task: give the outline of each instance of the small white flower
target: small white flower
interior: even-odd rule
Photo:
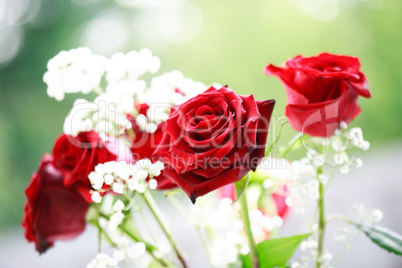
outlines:
[[[363,163],[363,162],[360,158],[356,158],[353,163],[357,168],[358,168],[362,167]]]
[[[378,209],[374,209],[371,214],[372,218],[373,218],[373,222],[376,223],[380,221],[383,217],[383,215],[382,211]]]
[[[344,165],[340,168],[340,172],[343,174],[345,174],[349,173],[350,169],[348,165]]]
[[[113,259],[114,259],[118,262],[119,262],[125,259],[125,254],[123,250],[115,250],[113,253]]]
[[[109,224],[109,228],[112,230],[116,230],[118,225],[122,222],[124,218],[124,214],[120,212],[116,212],[110,216]]]
[[[275,181],[271,179],[267,179],[265,180],[264,180],[263,184],[263,188],[265,189],[269,189],[275,185]]]
[[[323,185],[326,185],[327,184],[329,180],[327,176],[323,174],[320,174],[318,177],[318,178]]]
[[[346,122],[342,121],[340,124],[340,128],[343,130],[346,130],[348,128],[348,124]]]
[[[115,193],[122,194],[124,193],[124,185],[121,183],[116,182],[114,183],[113,184],[112,189]]]
[[[157,181],[155,179],[151,179],[150,181],[149,179],[149,188],[153,190],[155,190],[157,187]]]
[[[104,180],[105,184],[110,185],[114,182],[114,177],[112,175],[108,174],[107,174],[105,175],[104,176]]]
[[[128,186],[129,190],[133,191],[136,190],[139,184],[138,185],[138,180],[134,179],[129,179],[128,182]]]
[[[133,175],[133,177],[134,179],[140,181],[144,181],[148,176],[148,172],[146,170],[140,169]]]
[[[127,253],[127,254],[129,257],[134,259],[139,257],[143,255],[144,254],[146,249],[145,244],[141,242],[137,242],[132,246],[128,248]]]
[[[119,199],[118,199],[113,206],[113,211],[120,212],[124,209],[125,206],[123,202]]]
[[[93,203],[100,203],[102,200],[102,198],[99,192],[98,191],[94,191],[91,195],[91,199],[95,202]]]

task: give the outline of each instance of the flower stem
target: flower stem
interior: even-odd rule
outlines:
[[[322,267],[320,257],[322,256],[323,250],[324,238],[324,234],[326,223],[325,219],[324,198],[324,185],[318,180],[319,182],[319,189],[318,210],[319,215],[318,222],[318,246],[317,251],[316,262],[315,267],[318,268]],[[318,176],[322,173],[322,169],[320,167],[317,171],[317,180]]]
[[[169,227],[165,222],[163,219],[163,216],[152,196],[149,192],[150,191],[145,191],[142,195],[144,199],[145,202],[156,219],[165,234],[178,258],[183,267],[183,268],[187,268],[188,267],[185,260],[184,256],[179,247],[177,242],[174,238],[172,232]]]
[[[241,212],[241,216],[243,221],[245,232],[248,242],[250,249],[250,258],[252,262],[254,268],[259,268],[259,263],[258,250],[254,240],[251,228],[247,200],[246,191],[244,191],[242,196],[239,201],[240,202]]]
[[[121,231],[130,237],[133,241],[137,242],[141,242],[145,244],[146,250],[152,257],[153,259],[159,263],[163,267],[168,267],[172,268],[175,266],[164,256],[159,256],[155,255],[155,251],[157,251],[156,247],[141,239],[132,228],[125,224],[120,224],[118,227]],[[109,216],[101,212],[100,211],[99,216],[106,219],[106,220],[110,220]]]

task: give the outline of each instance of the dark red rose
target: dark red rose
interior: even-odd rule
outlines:
[[[193,202],[198,197],[223,186],[237,181],[245,175],[250,169],[255,170],[259,162],[260,158],[264,156],[270,118],[274,105],[274,100],[262,101],[255,101],[253,96],[241,96],[225,87],[218,89],[213,87],[180,105],[173,107],[163,132],[163,138],[154,155],[161,158],[165,165],[164,175],[172,179],[186,192]]]
[[[158,160],[152,156],[157,147],[161,143],[163,133],[163,129],[165,122],[159,124],[156,131],[152,133],[147,132],[140,129],[136,122],[135,117],[129,115],[128,119],[132,124],[132,129],[135,135],[134,139],[132,140],[131,151],[133,156],[133,160],[136,161],[147,158],[153,163]],[[153,178],[158,181],[157,190],[164,190],[176,188],[177,184],[162,174],[159,176]],[[147,117],[147,111],[149,108],[148,104],[143,103],[136,105],[140,115],[141,114]]]
[[[75,188],[88,202],[92,202],[90,191],[92,188],[91,184],[88,178],[88,174],[94,170],[96,165],[110,161],[115,161],[118,159],[117,155],[111,152],[102,141],[99,136],[94,130],[89,132],[81,132],[75,137],[63,134],[57,140],[53,149],[53,154],[54,158],[53,162],[54,166],[62,172],[64,179],[64,185]]]
[[[293,128],[311,136],[328,137],[333,135],[335,129],[339,128],[339,124],[343,121],[349,124],[361,111],[357,101],[359,95],[370,99],[370,94],[367,81],[365,76],[360,70],[360,63],[358,58],[334,55],[326,53],[323,53],[315,57],[304,58],[299,56],[286,62],[286,68],[282,68],[271,65],[267,66],[265,70],[265,74],[276,76],[281,80],[285,87],[288,101],[286,108],[286,115]]]
[[[88,203],[72,188],[66,187],[63,182],[63,174],[53,166],[51,155],[46,154],[41,160],[41,164],[37,172],[32,175],[31,181],[25,192],[27,200],[24,211],[22,225],[25,230],[25,237],[30,242],[35,242],[37,251],[41,253],[45,252],[57,240],[74,238],[83,232],[86,224],[85,217],[88,207]]]

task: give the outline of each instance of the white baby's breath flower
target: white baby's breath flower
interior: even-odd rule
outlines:
[[[125,206],[123,202],[119,199],[118,199],[113,206],[113,211],[120,212],[124,209]]]
[[[118,260],[109,256],[108,254],[104,253],[98,253],[94,259],[85,267],[90,268],[118,268],[118,262],[121,260]]]
[[[160,67],[160,61],[158,57],[152,56],[152,52],[148,49],[141,49],[139,52],[131,51],[126,54],[120,52],[112,55],[112,56],[108,63],[107,67],[107,71],[106,78],[109,83],[114,84],[119,82],[123,80],[130,80],[134,81],[147,72],[153,73],[157,72]]]
[[[102,198],[99,192],[95,191],[91,194],[91,198],[94,202],[95,203],[100,203],[102,200]]]
[[[157,188],[157,181],[155,179],[151,179],[150,181],[149,179],[149,188],[154,190],[155,189]]]
[[[134,246],[129,247],[127,251],[127,255],[131,258],[135,259],[145,254],[146,247],[144,243],[140,242],[138,242],[133,245]]]
[[[63,100],[66,93],[76,93],[80,92],[86,94],[98,87],[105,70],[107,59],[101,56],[93,55],[91,50],[88,48],[78,48],[67,51],[62,51],[49,61],[47,65],[47,71],[44,75],[43,80],[48,86],[47,91],[48,95],[59,101]]]

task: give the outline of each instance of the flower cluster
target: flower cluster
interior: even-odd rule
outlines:
[[[68,51],[62,51],[48,62],[47,66],[48,70],[45,74],[43,78],[48,87],[47,92],[49,96],[54,98],[59,101],[63,100],[66,93],[79,93],[87,94],[98,87],[100,85],[102,77],[105,72],[107,63],[107,59],[101,56],[93,55],[91,50],[87,48],[79,48]]]
[[[360,127],[349,128],[349,124],[361,111],[358,102],[359,96],[369,98],[368,85],[357,58],[324,53],[310,59],[299,56],[286,62],[286,67],[266,66],[266,74],[276,76],[283,82],[288,98],[286,113],[290,125],[299,132],[285,148],[279,147],[279,158],[266,157],[279,138],[266,149],[268,133],[275,100],[255,100],[253,95],[247,96],[239,95],[227,87],[216,84],[208,86],[185,77],[177,70],[156,75],[162,62],[147,49],[115,54],[108,58],[95,55],[86,47],[61,52],[49,61],[44,78],[49,96],[59,101],[68,93],[99,94],[93,100],[77,99],[64,122],[64,134],[57,139],[51,155],[46,154],[26,191],[27,201],[24,213],[23,225],[27,240],[35,243],[37,251],[44,252],[58,240],[76,237],[84,231],[86,222],[95,226],[99,231],[99,239],[108,242],[115,250],[110,254],[100,252],[88,263],[87,268],[116,267],[123,261],[129,265],[134,261],[136,266],[188,267],[185,257],[161,211],[152,196],[152,190],[169,190],[165,197],[181,192],[189,197],[193,205],[186,215],[206,243],[206,252],[213,267],[307,267],[313,262],[320,268],[329,266],[332,256],[323,246],[323,235],[328,221],[324,212],[324,195],[336,173],[348,173],[352,166],[362,167],[362,160],[350,154],[351,149],[369,150],[370,143],[365,141]],[[272,241],[287,216],[293,209],[299,214],[304,214],[307,206],[312,203],[317,204],[318,222],[310,223],[311,233]],[[160,226],[166,238],[150,239],[137,221],[141,213],[147,226],[144,207]],[[370,223],[370,229],[383,217],[380,210],[369,211],[359,204],[358,209],[361,222]],[[262,251],[276,246],[281,247],[282,257],[271,263]],[[289,264],[289,259],[297,242],[305,254],[300,261]],[[301,147],[305,151],[301,159],[292,159],[286,154]],[[344,228],[338,230],[338,240],[344,240],[350,231]],[[147,80],[145,73],[154,75]],[[163,240],[170,244],[166,249]],[[279,260],[286,255],[290,256],[285,260]],[[359,229],[364,225],[354,224]]]
[[[226,193],[218,193],[218,196],[209,195],[198,199],[196,204],[191,207],[192,223],[195,227],[206,231],[208,246],[208,253],[211,262],[214,267],[226,267],[231,264],[238,264],[239,260],[238,257],[240,254],[247,255],[250,250],[246,242],[247,240],[245,233],[244,226],[240,216],[240,205],[237,203],[233,204],[233,198],[219,196]],[[258,209],[250,209],[250,221],[255,241],[261,242],[269,238],[272,232],[279,229],[283,223],[283,219],[275,214],[271,215]],[[280,206],[282,204],[275,204]]]
[[[138,160],[134,165],[123,162],[118,162],[112,161],[97,165],[94,170],[88,176],[93,188],[95,189],[92,193],[92,200],[96,203],[100,203],[102,200],[101,196],[104,192],[111,191],[117,194],[123,194],[129,191],[136,191],[143,194],[148,186],[152,189],[156,189],[157,185],[157,181],[153,177],[159,176],[164,168],[163,163],[159,161],[153,163],[148,159]],[[145,182],[147,178],[150,178],[149,182]]]
[[[84,99],[77,99],[74,103],[73,107],[67,116],[64,123],[64,133],[69,135],[76,136],[81,132],[84,132],[94,130],[105,137],[106,135],[113,136],[118,136],[124,133],[128,129],[132,128],[131,122],[126,118],[126,114],[134,111],[133,98],[129,96],[128,97],[115,94],[104,93],[96,98],[93,103],[89,102]]]

